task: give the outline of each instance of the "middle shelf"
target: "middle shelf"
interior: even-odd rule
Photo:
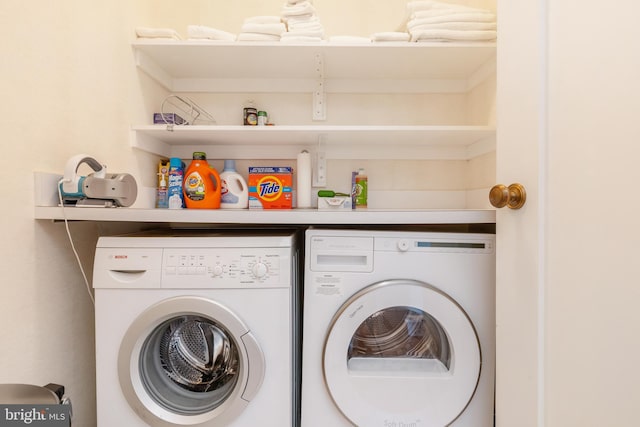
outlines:
[[[169,128],[165,125],[143,125],[132,127],[131,146],[144,151],[166,157],[191,158],[193,151],[205,151],[210,148],[216,152],[207,153],[212,158],[261,159],[279,159],[294,158],[301,149],[323,150],[327,159],[413,159],[468,160],[495,150],[495,127],[489,126],[361,125],[313,125],[243,126],[233,125],[199,126],[176,126]]]

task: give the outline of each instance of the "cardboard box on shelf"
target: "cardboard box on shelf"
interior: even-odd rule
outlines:
[[[292,209],[292,177],[293,173],[291,167],[250,167],[248,176],[249,198],[249,209]]]

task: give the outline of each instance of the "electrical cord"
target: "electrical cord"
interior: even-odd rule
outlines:
[[[88,280],[78,253],[76,249],[73,241],[68,223],[68,221],[62,196],[61,185],[65,180],[63,176],[58,182],[58,196],[61,208],[62,208],[63,220],[64,220],[66,232],[73,252],[83,277],[85,284],[87,292],[90,298],[93,305],[95,305],[95,299],[93,294]]]

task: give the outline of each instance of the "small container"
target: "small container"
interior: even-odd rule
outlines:
[[[244,125],[253,126],[258,125],[258,112],[254,105],[253,106],[253,101],[249,101],[243,111]]]
[[[352,205],[352,209],[355,209],[356,207],[357,185],[356,187],[356,177],[358,173],[357,171],[352,171],[351,180],[351,193]]]
[[[168,189],[169,167],[170,164],[169,159],[163,159],[159,161],[158,170],[158,179],[156,195],[156,208],[168,208]]]
[[[257,116],[257,123],[259,126],[263,126],[267,124],[268,120],[268,116],[266,111],[258,111]]]
[[[356,209],[367,208],[368,188],[368,179],[364,169],[360,168],[355,178],[356,196]]]

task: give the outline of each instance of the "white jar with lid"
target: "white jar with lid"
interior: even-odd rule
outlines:
[[[266,111],[258,111],[257,116],[257,124],[263,126],[267,124],[268,120],[268,116]]]

